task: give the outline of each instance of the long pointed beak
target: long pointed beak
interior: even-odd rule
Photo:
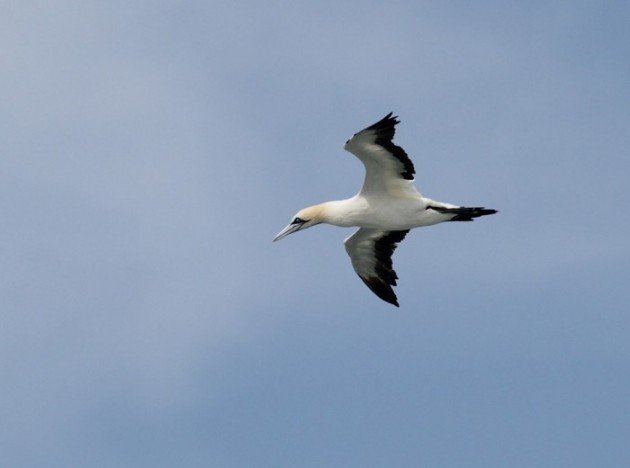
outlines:
[[[281,231],[277,234],[273,240],[273,242],[277,241],[285,237],[290,234],[299,230],[301,226],[300,224],[290,224],[287,226]]]

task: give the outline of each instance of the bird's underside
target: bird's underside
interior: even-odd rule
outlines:
[[[482,207],[463,207],[439,202],[423,197],[413,184],[415,172],[414,165],[404,150],[393,143],[395,126],[400,122],[390,113],[378,122],[353,135],[343,147],[354,155],[365,165],[365,178],[360,193],[350,199],[325,203],[300,210],[292,221],[274,240],[278,240],[291,233],[321,223],[326,223],[341,226],[363,226],[346,239],[344,244],[354,270],[371,291],[383,300],[398,307],[398,301],[393,289],[398,278],[392,263],[392,256],[397,246],[413,227],[426,226],[446,221],[471,221],[475,218],[496,213],[496,210]]]
[[[346,250],[351,259],[352,266],[364,283],[381,299],[398,307],[399,305],[392,286],[396,286],[398,277],[393,267],[392,256],[398,244],[403,240],[410,230],[386,230],[370,228],[361,228],[344,241]],[[478,207],[472,208],[461,207],[455,208],[427,207],[427,209],[452,216],[451,221],[471,221],[476,217],[492,214],[496,211]]]

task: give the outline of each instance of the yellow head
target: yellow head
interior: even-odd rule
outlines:
[[[301,210],[293,217],[291,222],[281,231],[276,236],[273,240],[274,242],[283,238],[292,233],[314,226],[323,222],[323,218],[324,210],[322,205],[317,205],[308,207]]]

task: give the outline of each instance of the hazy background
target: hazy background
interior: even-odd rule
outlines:
[[[630,7],[627,2],[295,1],[13,1],[4,2],[0,19],[0,465],[7,467],[245,467],[350,466],[609,467],[630,465],[630,224],[628,191],[630,130]],[[363,178],[362,165],[341,147],[349,136],[393,110],[401,118],[396,139],[415,161],[419,189],[441,201],[498,208],[500,214],[470,223],[451,223],[412,232],[395,254],[400,310],[380,301],[356,278],[341,242],[353,231],[322,226],[272,244],[271,239],[302,206],[355,194]]]

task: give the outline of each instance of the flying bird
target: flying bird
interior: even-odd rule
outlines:
[[[344,149],[355,155],[365,165],[365,178],[359,193],[349,199],[330,201],[302,209],[291,220],[290,224],[277,234],[273,241],[279,240],[292,233],[323,223],[344,227],[358,227],[360,228],[344,241],[345,249],[350,257],[353,268],[370,290],[383,300],[398,307],[399,303],[392,287],[396,285],[397,275],[393,268],[392,255],[397,246],[412,228],[427,226],[447,221],[471,221],[475,218],[496,213],[497,210],[480,207],[464,207],[436,201],[423,196],[413,185],[415,168],[407,153],[393,142],[398,117],[389,113],[383,119],[355,134],[345,143]]]

